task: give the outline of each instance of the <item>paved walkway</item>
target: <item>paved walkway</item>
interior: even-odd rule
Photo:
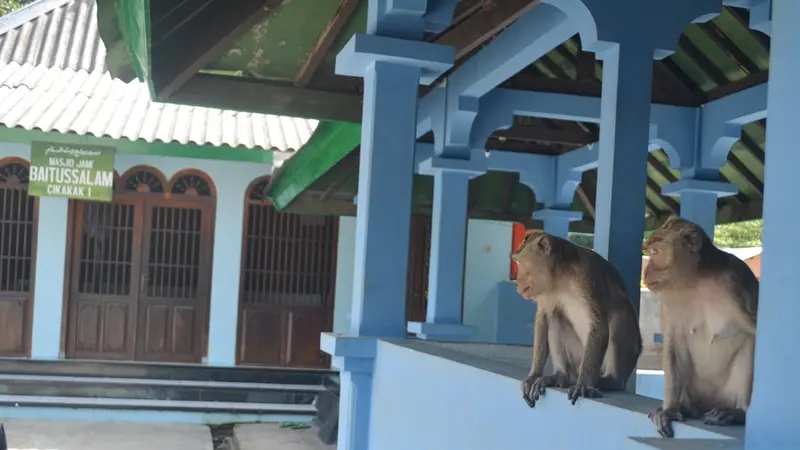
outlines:
[[[9,450],[143,450],[175,450],[179,449],[204,450],[213,450],[211,435],[208,426],[198,425],[149,424],[121,423],[104,423],[72,421],[45,421],[3,420],[6,433]]]
[[[282,430],[278,424],[241,424],[234,427],[234,434],[241,450],[334,450],[337,446],[328,446],[321,443],[317,436],[317,431],[316,427],[296,430],[288,428]]]

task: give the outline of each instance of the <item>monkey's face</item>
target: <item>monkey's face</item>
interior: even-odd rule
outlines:
[[[672,248],[663,241],[659,241],[645,247],[649,260],[644,273],[644,282],[648,289],[655,292],[660,290],[669,281],[670,275],[670,270],[674,264]]]
[[[647,240],[643,248],[649,257],[649,261],[645,271],[644,278],[645,285],[653,292],[667,289],[691,278],[697,263],[702,240],[696,225],[679,218],[671,218]]]
[[[534,235],[526,235],[526,239],[511,257],[518,267],[516,284],[517,292],[525,299],[534,300],[535,296],[547,290],[551,283],[551,268],[552,264],[550,252],[551,245],[549,236],[543,233],[538,233]]]

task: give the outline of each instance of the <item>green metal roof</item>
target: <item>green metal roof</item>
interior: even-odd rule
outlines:
[[[350,0],[317,0],[267,1],[244,0],[234,5],[215,0],[99,0],[102,35],[108,48],[120,48],[120,42],[131,52],[127,59],[122,51],[106,58],[111,72],[136,73],[146,79],[154,95],[162,101],[331,120],[317,144],[303,149],[273,178],[270,193],[278,208],[291,211],[344,214],[355,213],[352,201],[357,183],[358,125],[346,126],[342,122],[356,122],[360,119],[362,80],[334,75],[335,55],[355,32],[364,31],[367,3]],[[689,25],[680,39],[678,52],[654,65],[653,102],[693,107],[767,81],[769,38],[748,28],[748,10],[725,7],[722,14],[709,23]],[[503,84],[518,89],[600,96],[602,63],[581,50],[577,35]],[[735,146],[720,179],[739,184],[740,195],[720,200],[719,222],[760,217],[763,182],[764,136],[766,121],[745,125],[742,140]],[[438,34],[427,34],[425,40],[456,46],[459,64],[475,53],[532,4],[529,0],[507,0],[488,10],[481,0],[462,0],[457,10],[454,25]],[[516,118],[513,128],[496,132],[487,144],[491,148],[530,153],[559,154],[598,140],[598,125],[533,118]],[[471,214],[504,220],[527,221],[536,204],[530,189],[518,183],[516,174],[491,173],[472,181]],[[656,151],[649,156],[647,196],[648,227],[679,207],[678,200],[660,195],[660,186],[680,176],[669,168],[664,151]],[[589,229],[592,225],[596,171],[588,171],[577,192],[574,208],[585,213],[586,220],[576,227]],[[423,212],[430,208],[431,183],[428,177],[415,177],[415,208]],[[222,7],[226,7],[226,21],[214,21]],[[181,58],[169,57],[176,49],[183,49]]]

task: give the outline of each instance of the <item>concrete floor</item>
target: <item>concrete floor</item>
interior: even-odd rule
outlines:
[[[317,437],[317,429],[313,427],[301,430],[281,429],[278,424],[241,424],[234,427],[234,434],[241,450],[334,450],[337,446],[326,446]]]
[[[115,423],[99,423],[74,421],[47,421],[3,420],[6,433],[9,450],[139,450],[144,449],[161,450],[183,449],[202,450],[213,450],[210,432],[208,426],[198,425]]]

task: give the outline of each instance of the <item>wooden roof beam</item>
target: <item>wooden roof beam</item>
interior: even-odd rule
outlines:
[[[592,219],[594,219],[596,215],[596,171],[592,170],[587,170],[582,175],[582,181],[576,189],[577,193]]]
[[[320,64],[324,61],[326,55],[346,24],[358,8],[361,3],[357,0],[341,0],[337,10],[320,35],[314,47],[304,61],[294,78],[294,85],[301,88],[308,86]]]
[[[505,130],[496,130],[491,137],[501,137],[511,139],[530,141],[535,141],[549,143],[565,144],[579,147],[597,141],[597,136],[577,130],[572,130],[550,129],[538,127],[533,127],[518,126]]]
[[[656,183],[655,181],[648,177],[647,182],[647,187],[654,191],[654,192],[667,206],[673,214],[678,214],[680,210],[680,206],[678,202],[672,198],[668,196],[664,196],[661,192],[661,186]],[[658,211],[656,208],[656,212]]]
[[[706,73],[717,86],[724,86],[730,83],[730,81],[724,73],[699,49],[695,45],[684,33],[679,40],[679,46],[699,67],[704,73]]]
[[[733,169],[740,173],[747,181],[749,183],[763,196],[764,188],[763,182],[759,180],[757,176],[750,171],[742,161],[732,152],[728,156],[728,161]]]
[[[360,123],[362,115],[361,97],[356,95],[313,90],[238,77],[199,73],[193,77],[171,96],[169,101],[175,103],[249,112],[326,120],[333,120]]]
[[[166,100],[190,79],[223,51],[231,47],[235,39],[254,26],[266,13],[269,8],[278,4],[282,0],[243,0],[232,2],[225,0],[210,0],[204,4],[202,8],[187,19],[177,20],[176,14],[186,14],[179,8],[171,11],[172,14],[154,18],[151,31],[152,73],[152,81],[157,99]]]
[[[744,148],[754,157],[759,160],[763,167],[765,163],[765,154],[757,144],[753,141],[751,137],[744,132],[742,132],[741,136],[740,141]]]
[[[751,75],[760,71],[759,67],[743,51],[727,38],[725,34],[717,25],[712,22],[697,24],[700,30],[713,42],[724,50],[732,60],[734,60],[747,75]]]
[[[484,1],[481,9],[466,19],[457,26],[448,29],[433,40],[434,43],[454,46],[456,50],[456,63],[462,60],[470,53],[481,46],[508,26],[525,13],[534,8],[540,0],[504,0],[496,3]]]

